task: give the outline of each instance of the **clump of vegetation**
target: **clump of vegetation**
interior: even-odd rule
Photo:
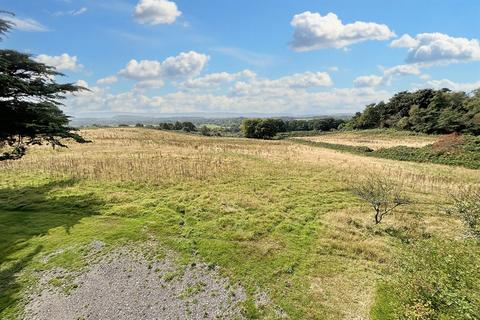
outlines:
[[[306,120],[288,120],[268,118],[264,119],[245,119],[242,124],[241,128],[246,138],[266,139],[270,139],[280,133],[292,132],[315,131],[330,131],[338,128],[344,121],[340,119],[330,118],[326,118]]]
[[[458,193],[453,195],[453,206],[450,210],[450,212],[460,217],[468,229],[470,235],[480,241],[480,188],[472,186],[462,188]]]
[[[59,101],[65,98],[66,94],[88,89],[72,84],[60,84],[55,81],[55,77],[63,75],[50,66],[34,61],[31,55],[12,50],[1,49],[0,54],[0,99],[1,103],[0,114],[0,149],[7,148],[6,152],[0,154],[0,160],[14,160],[25,156],[28,146],[46,143],[56,147],[66,147],[60,140],[68,137],[80,143],[88,142],[75,132],[74,128],[68,127],[69,119],[59,107],[63,104]],[[0,39],[14,24],[0,18]]]
[[[471,95],[464,92],[456,92],[445,89],[440,90],[426,89],[413,92],[400,92],[393,96],[387,103],[383,102],[368,105],[363,112],[359,112],[347,123],[342,127],[350,129],[393,128],[431,134],[441,134],[458,132],[477,135],[480,134],[480,89],[475,90]]]
[[[397,270],[390,279],[378,288],[376,301],[371,313],[373,319],[416,319],[420,320],[435,319],[477,319],[480,314],[480,276],[479,278],[480,255],[478,250],[472,250],[472,246],[468,242],[446,241],[435,239],[430,239],[417,242],[405,248],[402,255],[396,259],[394,268]]]
[[[400,206],[410,203],[409,198],[404,193],[401,187],[394,182],[387,178],[373,175],[364,179],[352,186],[352,191],[361,199],[369,203],[373,208],[375,213],[374,218],[375,224],[381,223],[383,217],[393,212],[393,210]]]
[[[441,140],[437,143],[420,148],[409,147],[401,146],[377,150],[368,154],[371,156],[405,161],[426,162],[451,165],[458,165],[474,169],[480,169],[480,137],[452,135]]]
[[[179,131],[192,132],[197,131],[196,127],[193,123],[188,121],[184,122],[177,121],[174,123],[168,123],[170,122],[160,123],[157,127],[161,130],[174,130]]]

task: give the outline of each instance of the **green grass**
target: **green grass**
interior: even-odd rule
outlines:
[[[199,181],[179,184],[161,188],[135,184],[116,184],[67,179],[60,180],[32,174],[3,176],[0,197],[3,206],[0,212],[0,225],[3,231],[0,235],[1,282],[0,315],[7,320],[21,309],[21,299],[25,288],[33,283],[31,272],[59,266],[72,269],[82,268],[85,262],[83,257],[93,238],[113,246],[129,241],[145,241],[153,236],[162,244],[174,249],[188,259],[198,257],[212,265],[219,265],[226,274],[244,286],[251,297],[259,289],[266,291],[274,302],[294,318],[320,318],[329,308],[320,306],[305,290],[309,285],[309,275],[319,268],[317,235],[325,231],[320,217],[327,212],[343,209],[356,200],[337,183],[327,183],[321,174],[294,170],[281,173],[265,163],[260,165],[261,169],[242,179],[227,179],[217,184],[206,185]],[[247,302],[245,311],[266,317],[275,313],[272,309],[253,311]],[[333,268],[341,262],[333,257],[323,262]],[[41,259],[60,250],[44,264]],[[16,274],[22,271],[24,276],[17,278]]]
[[[380,320],[387,319],[478,319],[480,315],[480,254],[478,250],[471,250],[478,247],[478,243],[447,241],[437,238],[433,238],[410,244],[397,259],[392,267],[392,277],[388,278],[379,285],[376,300],[371,312],[372,318]]]

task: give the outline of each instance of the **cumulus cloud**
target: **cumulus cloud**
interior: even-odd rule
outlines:
[[[381,85],[390,85],[393,79],[397,76],[403,76],[410,75],[421,76],[421,72],[419,66],[415,65],[399,65],[389,68],[383,69],[383,75],[381,76],[377,75],[361,76],[354,79],[354,87],[375,87]]]
[[[304,72],[282,77],[277,79],[264,79],[254,78],[249,81],[238,81],[232,89],[232,93],[238,95],[256,95],[256,96],[269,93],[279,93],[286,92],[285,89],[298,90],[303,90],[312,88],[327,87],[334,85],[328,72]]]
[[[173,57],[169,57],[163,61],[151,60],[144,60],[138,61],[133,59],[118,73],[123,77],[140,81],[163,78],[170,78],[193,77],[197,75],[202,71],[209,59],[209,56],[204,54],[198,53],[194,51],[183,52],[178,55]]]
[[[409,35],[407,34],[405,34],[399,38],[394,40],[390,43],[390,47],[395,48],[412,48],[418,45],[418,41]]]
[[[77,56],[71,56],[65,52],[64,54],[57,56],[51,56],[43,54],[37,56],[33,59],[40,63],[55,67],[59,71],[77,71],[83,68],[83,66],[77,63]]]
[[[162,62],[162,72],[165,77],[189,77],[197,75],[201,72],[208,61],[210,56],[204,54],[198,53],[194,51],[189,52],[181,52],[178,56],[170,57],[166,59]]]
[[[161,62],[153,60],[144,60],[138,61],[133,59],[128,62],[125,68],[120,71],[119,74],[124,77],[132,79],[139,80],[149,79],[161,77]]]
[[[165,82],[160,79],[153,79],[151,80],[145,80],[138,82],[135,86],[136,89],[159,89],[163,87]]]
[[[93,87],[91,92],[83,93],[73,96],[68,100],[66,110],[68,114],[76,115],[93,111],[110,112],[133,112],[153,114],[158,113],[211,112],[261,113],[326,114],[357,111],[367,104],[388,99],[392,94],[383,90],[376,90],[372,88],[347,88],[333,89],[329,91],[315,92],[289,88],[279,88],[250,95],[239,95],[200,93],[193,91],[181,92],[173,92],[163,95],[150,97],[140,90],[135,89],[118,94],[113,94],[101,88]]]
[[[388,40],[395,36],[394,32],[390,30],[388,26],[371,22],[365,22],[359,21],[349,24],[344,24],[333,12],[323,16],[318,13],[314,13],[307,11],[293,17],[291,24],[294,29],[293,39],[290,44],[291,48],[296,51],[307,51],[325,48],[344,48],[352,44],[369,40]]]
[[[404,75],[420,75],[421,72],[419,67],[416,65],[398,65],[384,70],[384,74],[385,76]]]
[[[159,79],[141,81],[131,90],[117,94],[112,93],[108,88],[98,87],[89,87],[90,92],[83,92],[69,98],[67,102],[67,113],[75,115],[91,112],[133,112],[150,113],[215,112],[258,113],[326,114],[330,113],[353,112],[359,110],[366,104],[386,99],[391,95],[388,91],[371,88],[328,88],[333,84],[327,72],[308,72],[289,75],[275,79],[260,78],[248,70],[236,73],[220,73],[212,74],[199,78],[201,83],[216,83],[226,81],[227,86],[222,91],[184,90],[170,92],[160,95],[149,96],[142,86],[153,83]]]
[[[96,84],[97,83],[99,85],[109,85],[117,82],[118,80],[119,79],[115,76],[110,76],[97,80]]]
[[[12,23],[13,24],[13,28],[19,30],[29,32],[44,32],[49,31],[49,29],[39,22],[33,19],[27,18],[21,18],[5,14],[0,13],[0,18],[8,21]]]
[[[462,91],[469,92],[478,89],[480,89],[480,81],[475,82],[471,83],[460,83],[456,82],[446,79],[442,79],[440,80],[433,80],[427,81],[424,87],[439,89],[448,88],[455,91]]]
[[[182,14],[178,9],[176,4],[174,2],[166,0],[141,0],[136,6],[134,10],[134,16],[137,22],[144,24],[154,25],[163,24],[171,24],[175,22],[178,17]]]
[[[426,65],[435,64],[443,64],[463,62],[480,60],[480,42],[476,39],[470,39],[459,37],[452,37],[448,35],[440,33],[423,33],[418,35],[414,38],[407,34],[398,39],[393,41],[389,46],[399,48],[408,48],[407,63],[414,63]]]
[[[354,86],[357,87],[361,88],[368,87],[375,87],[381,84],[383,80],[383,77],[374,75],[369,75],[371,76],[361,76],[354,79]]]
[[[243,78],[253,78],[257,76],[253,71],[245,70],[240,72],[234,73],[223,72],[207,74],[206,76],[190,79],[189,79],[181,84],[181,86],[191,89],[208,88],[216,87],[224,83],[226,83]]]

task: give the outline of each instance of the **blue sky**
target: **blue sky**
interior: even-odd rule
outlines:
[[[349,113],[360,110],[368,103],[387,99],[396,91],[430,87],[470,91],[480,86],[480,0],[357,1],[351,0],[235,0],[0,0],[0,9],[14,12],[17,27],[0,45],[34,54],[37,60],[55,66],[66,75],[61,81],[76,82],[91,89],[66,100],[65,112],[74,116],[101,116],[126,113],[169,114],[211,113],[316,114]]]

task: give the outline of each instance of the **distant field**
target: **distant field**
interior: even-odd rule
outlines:
[[[243,289],[246,294],[240,305],[244,317],[250,319],[398,319],[407,311],[419,309],[414,290],[404,290],[406,284],[416,283],[399,266],[399,261],[420,261],[426,265],[419,274],[439,284],[448,279],[429,257],[430,252],[458,257],[447,261],[449,269],[459,270],[456,282],[448,286],[449,297],[467,304],[476,313],[480,287],[474,269],[480,262],[477,245],[464,240],[464,226],[454,217],[445,214],[442,208],[448,205],[451,192],[467,184],[480,184],[480,171],[432,164],[406,162],[362,156],[293,142],[288,140],[272,141],[198,136],[139,128],[87,129],[83,133],[93,144],[70,144],[69,149],[34,148],[23,160],[0,163],[0,319],[14,319],[24,311],[26,294],[38,286],[38,270],[82,270],[88,266],[91,246],[100,240],[106,246],[95,255],[103,255],[126,244],[143,243],[153,252],[171,250],[179,255],[178,263],[187,267],[203,262]],[[361,176],[385,176],[402,185],[414,202],[400,209],[378,226],[373,225],[371,210],[349,191],[352,183]],[[431,143],[435,139],[421,136],[376,137],[363,142],[361,135],[337,133],[319,138],[361,143],[370,146]],[[441,303],[443,319],[459,319],[449,315],[465,305]],[[49,284],[72,290],[71,278],[57,278]],[[192,286],[186,293],[196,294],[204,287]],[[165,281],[175,281],[176,273],[170,273]]]
[[[399,146],[403,146],[419,148],[433,143],[439,138],[429,135],[413,134],[410,132],[399,132],[379,130],[367,130],[363,131],[352,131],[344,132],[326,133],[321,135],[308,137],[302,137],[301,139],[310,141],[353,146],[362,146],[371,148],[373,150],[377,150],[383,148],[389,148]]]

